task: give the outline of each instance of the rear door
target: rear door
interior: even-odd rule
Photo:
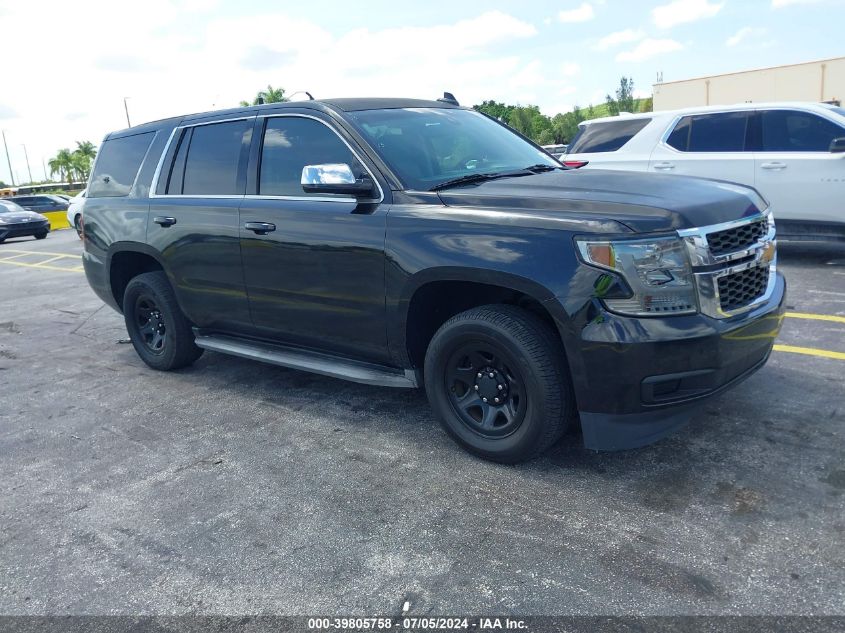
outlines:
[[[734,182],[753,187],[755,183],[754,155],[748,143],[750,111],[733,111],[684,116],[677,119],[651,153],[649,171],[723,180]]]
[[[200,327],[227,331],[252,329],[241,264],[238,208],[245,192],[246,170],[254,116],[185,126],[176,129],[159,171],[154,193],[151,197],[147,233],[148,244],[160,253],[182,309],[191,321]]]
[[[256,125],[256,140],[250,165],[250,192],[241,204],[241,241],[245,277],[253,322],[266,337],[312,348],[320,348],[375,362],[388,363],[385,312],[385,237],[387,205],[383,203],[382,186],[374,199],[363,204],[352,197],[305,193],[300,182],[304,165],[345,163],[351,166],[357,177],[366,170],[377,183],[375,168],[366,165],[332,121],[308,113],[261,117]],[[257,232],[247,227],[266,225],[270,230]]]
[[[767,109],[758,112],[759,138],[759,150],[756,154],[757,187],[769,201],[777,219],[845,223],[845,154],[829,152],[830,144],[836,138],[845,137],[845,128],[833,120],[811,112],[792,109]]]

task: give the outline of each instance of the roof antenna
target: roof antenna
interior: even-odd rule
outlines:
[[[298,94],[303,94],[307,95],[308,99],[312,101],[314,100],[314,98],[310,92],[302,90],[291,93],[288,97],[289,99]]]
[[[436,100],[439,102],[447,103],[455,106],[459,106],[460,104],[452,93],[448,92],[444,92],[443,97]]]

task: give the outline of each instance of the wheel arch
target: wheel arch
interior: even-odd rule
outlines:
[[[123,297],[127,286],[131,279],[142,273],[157,271],[167,272],[163,264],[159,253],[154,249],[144,244],[132,242],[116,242],[109,249],[106,260],[106,269],[108,273],[108,286],[117,309],[122,313]]]
[[[559,323],[568,323],[569,318],[548,288],[528,278],[507,272],[461,267],[444,267],[424,270],[408,279],[397,302],[391,345],[397,360],[403,365],[417,369],[422,367],[426,349],[432,337],[439,327],[454,315],[477,306],[499,303],[518,306],[533,312],[551,326],[560,339]]]

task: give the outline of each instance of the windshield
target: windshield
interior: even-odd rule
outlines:
[[[507,128],[472,110],[437,108],[391,109],[368,110],[350,113],[350,117],[371,144],[409,189],[428,190],[453,179],[476,174],[492,174],[522,169],[540,164],[559,168],[560,164],[545,152],[525,141]]]
[[[21,212],[25,211],[25,209],[13,202],[4,200],[0,200],[0,213]]]

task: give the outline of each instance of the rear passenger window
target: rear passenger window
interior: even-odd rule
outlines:
[[[697,152],[741,152],[745,150],[745,142],[748,117],[748,112],[731,112],[690,116],[682,118],[677,124],[667,140],[667,144],[680,151]]]
[[[832,141],[836,138],[845,137],[845,129],[828,120],[814,114],[798,111],[780,110],[762,111],[762,151],[793,152],[828,152]]]
[[[112,139],[105,141],[99,151],[87,196],[91,198],[102,197],[113,197],[128,196],[146,153],[155,135],[154,131],[131,136]]]
[[[250,129],[251,122],[242,120],[196,126],[192,129],[184,166],[182,195],[237,195],[243,193],[238,185],[238,170],[242,152],[248,151],[249,137],[246,132]]]
[[[302,189],[301,176],[303,167],[307,165],[334,163],[344,163],[350,166],[357,175],[360,169],[350,148],[326,125],[315,120],[301,117],[279,117],[267,119],[262,147],[259,186],[259,195],[294,196],[310,196]],[[317,194],[323,197],[327,194]]]
[[[577,134],[568,150],[569,154],[614,152],[620,149],[650,122],[651,118],[639,118],[629,120],[622,118],[619,120],[588,124],[582,127],[582,131]]]

